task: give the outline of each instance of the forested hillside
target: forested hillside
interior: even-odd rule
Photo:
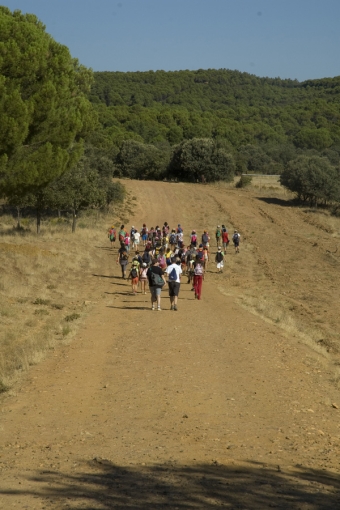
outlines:
[[[164,175],[165,169],[175,169],[171,162],[173,152],[179,144],[183,145],[194,139],[201,139],[198,146],[202,147],[202,139],[212,139],[216,150],[223,150],[233,156],[236,172],[282,173],[288,162],[301,155],[327,157],[333,166],[339,166],[340,140],[340,77],[302,82],[287,80],[264,78],[236,71],[207,70],[170,72],[158,71],[128,73],[114,72],[95,73],[95,80],[91,90],[90,99],[99,114],[100,126],[93,136],[92,143],[103,148],[110,149],[118,156],[116,160],[116,172],[134,177],[156,178]],[[138,166],[137,174],[132,170]]]

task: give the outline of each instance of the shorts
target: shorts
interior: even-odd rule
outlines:
[[[171,297],[178,296],[179,294],[180,287],[180,283],[178,282],[169,281],[168,283],[169,295]]]
[[[217,269],[222,269],[224,266],[224,262],[222,261],[220,262],[218,262],[217,265]]]
[[[157,296],[160,296],[162,288],[153,286],[149,286],[149,287],[151,294],[152,300],[155,301],[157,300]]]
[[[136,278],[132,278],[132,284],[135,285],[133,284],[138,284],[139,279],[137,276]]]
[[[147,234],[143,234],[142,236],[142,240],[145,241],[148,239],[148,235]]]

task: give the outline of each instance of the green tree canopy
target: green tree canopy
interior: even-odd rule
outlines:
[[[0,191],[5,194],[17,193],[18,189],[27,191],[33,188],[42,187],[76,164],[83,150],[82,139],[94,128],[96,116],[87,98],[92,79],[92,72],[79,64],[77,60],[71,58],[69,51],[66,47],[56,42],[45,31],[44,25],[33,14],[23,14],[19,11],[12,11],[0,5]]]

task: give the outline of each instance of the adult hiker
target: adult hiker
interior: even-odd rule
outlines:
[[[148,267],[146,263],[142,263],[141,267],[140,268],[139,280],[141,285],[141,290],[142,294],[146,295],[146,283],[148,279],[147,276]]]
[[[151,302],[152,310],[155,310],[155,303],[157,303],[157,310],[161,312],[161,292],[162,288],[166,282],[164,276],[163,272],[159,265],[157,258],[152,259],[152,264],[149,268],[147,272],[149,287],[151,294]]]
[[[109,228],[108,236],[111,244],[111,248],[113,248],[116,240],[116,231],[115,226],[111,226],[110,230]]]
[[[224,262],[224,253],[221,248],[222,247],[218,247],[218,250],[215,257],[215,261],[217,265],[217,272],[223,272]]]
[[[203,246],[203,261],[204,271],[206,272],[208,268],[209,258],[209,250],[208,246]]]
[[[172,229],[172,231],[169,237],[170,246],[172,251],[174,251],[176,247],[177,243],[177,237],[175,229]]]
[[[145,250],[142,256],[142,262],[146,263],[148,267],[151,265],[152,258],[149,249],[145,248]]]
[[[195,230],[192,230],[192,232],[190,236],[190,242],[191,246],[196,247],[197,245],[197,235]]]
[[[220,225],[217,225],[217,227],[215,232],[216,244],[217,242],[217,247],[220,246],[221,241],[221,237],[222,233]]]
[[[130,236],[128,232],[127,231],[124,239],[124,244],[126,248],[127,252],[131,251],[130,250],[130,245],[131,241]]]
[[[228,231],[224,225],[222,225],[222,240],[223,248],[224,252],[226,250],[229,243]]]
[[[239,235],[239,232],[236,230],[235,229],[232,239],[235,249],[235,253],[239,253],[240,233]]]
[[[118,255],[116,263],[118,264],[119,263],[121,267],[122,273],[122,278],[126,279],[126,267],[129,261],[129,257],[125,246],[124,243],[121,243],[121,245],[118,251]]]
[[[120,243],[124,242],[125,237],[126,235],[126,231],[124,225],[122,224],[119,231],[119,241]]]
[[[209,247],[210,236],[209,235],[207,230],[204,230],[204,233],[202,235],[202,240],[201,238],[203,246],[205,246]]]
[[[177,311],[178,296],[180,289],[180,280],[182,272],[180,259],[173,257],[171,260],[171,265],[168,266],[165,271],[168,276],[168,285],[170,301],[170,309],[176,311]]]
[[[137,294],[139,278],[139,264],[137,260],[133,260],[130,272],[128,278],[129,279],[131,279],[132,289],[132,294],[136,295]]]
[[[198,258],[203,266],[204,258],[203,244],[200,244],[196,254],[196,258],[197,260]]]
[[[140,234],[141,234],[143,246],[145,246],[148,238],[148,231],[147,227],[145,223],[144,222]]]
[[[194,283],[193,285],[195,293],[195,299],[201,300],[202,286],[202,285],[204,278],[204,270],[203,265],[201,259],[199,259],[197,255],[196,258],[194,266]]]

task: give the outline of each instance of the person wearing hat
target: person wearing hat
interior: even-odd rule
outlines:
[[[116,230],[114,224],[109,230],[108,235],[111,245],[111,250],[114,246],[114,244],[116,240]]]
[[[215,261],[217,265],[217,272],[223,272],[224,262],[224,253],[221,248],[222,247],[218,247],[218,250],[215,257]]]
[[[217,246],[218,247],[220,246],[222,233],[220,225],[217,225],[217,227],[215,233],[216,240]]]
[[[132,294],[136,295],[137,294],[139,278],[139,264],[138,260],[134,259],[133,259],[128,279],[131,279],[132,289]]]
[[[141,286],[141,290],[142,294],[146,295],[147,294],[146,289],[146,283],[148,279],[147,276],[148,265],[144,262],[141,265],[139,275],[139,279]]]
[[[234,230],[234,233],[232,239],[235,249],[235,253],[239,253],[239,251],[240,235],[237,230]]]

